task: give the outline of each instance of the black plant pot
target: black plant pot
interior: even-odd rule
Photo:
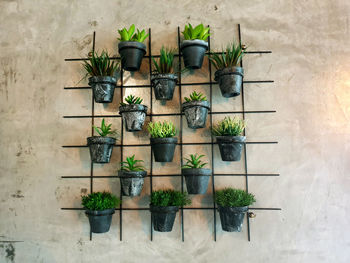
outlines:
[[[85,212],[89,219],[90,226],[91,232],[96,233],[104,233],[109,231],[113,214],[115,213],[115,209],[108,209],[99,211],[95,210],[86,210]]]
[[[232,232],[241,232],[243,222],[245,214],[248,210],[248,206],[240,207],[224,207],[218,206],[219,213],[221,222],[221,224],[223,231]]]
[[[145,171],[129,171],[119,170],[118,173],[120,180],[122,190],[122,194],[126,196],[139,196],[142,190],[144,182],[144,178],[147,174],[147,172]]]
[[[176,214],[179,209],[177,206],[169,206],[165,207],[157,206],[152,206],[151,204],[150,208],[151,214],[152,215],[153,227],[155,231],[164,232],[171,232],[172,230],[176,215]]]
[[[243,68],[241,67],[235,67],[231,68],[225,68],[221,70],[217,70],[215,73],[215,78],[214,78],[219,84],[220,89],[223,97],[229,98],[230,97],[234,97],[240,95],[243,80],[244,72]]]
[[[132,104],[130,105],[124,105],[119,107],[119,112],[122,116],[125,124],[126,130],[130,132],[138,131],[142,130],[143,125],[146,117],[147,110],[147,106],[139,104]]]
[[[95,76],[89,78],[89,86],[91,86],[93,92],[93,96],[96,103],[109,103],[113,101],[114,89],[115,91],[116,83],[116,78],[108,76]]]
[[[194,129],[202,128],[205,127],[208,111],[209,108],[210,110],[210,105],[208,101],[192,101],[190,102],[186,102],[182,104],[182,110],[185,114],[187,121],[188,127]]]
[[[113,147],[116,141],[116,138],[98,136],[94,136],[92,137],[88,137],[87,139],[87,143],[90,149],[90,151],[91,161],[95,163],[106,163],[110,162],[111,154],[112,156]]]
[[[176,137],[172,137],[168,138],[151,138],[152,152],[153,150],[154,157],[156,162],[172,162],[176,145],[178,141]]]
[[[201,40],[195,39],[197,40],[185,40],[181,43],[181,47],[180,48],[183,56],[184,62],[184,64],[186,68],[195,69],[199,69],[202,67],[204,55],[208,48],[208,42]]]
[[[184,175],[186,183],[187,189],[188,194],[205,194],[207,191],[208,186],[209,178],[211,174],[211,170],[210,169],[198,168],[197,169],[193,168],[183,168],[182,171],[182,175]]]
[[[123,41],[118,44],[119,52],[119,53],[121,57],[121,63],[124,70],[131,71],[135,71],[139,70],[141,65],[142,59],[146,52],[146,45],[142,43],[134,41]]]
[[[177,75],[173,74],[157,74],[151,76],[151,82],[154,89],[156,99],[159,100],[172,100],[176,83],[177,81]]]
[[[246,138],[245,136],[216,136],[216,139],[219,146],[221,157],[223,161],[240,161],[241,157],[243,143],[244,145]]]

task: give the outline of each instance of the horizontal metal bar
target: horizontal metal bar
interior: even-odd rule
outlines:
[[[145,207],[131,208],[121,207],[123,208],[115,208],[115,210],[132,211],[142,210],[145,211],[149,211],[150,209],[149,207]],[[217,210],[217,208],[211,207],[184,207],[178,209],[191,210]],[[250,207],[247,209],[252,210],[258,210],[265,211],[263,210],[270,211],[279,211],[283,209],[279,208],[258,208]],[[61,208],[61,210],[86,210],[83,208]]]

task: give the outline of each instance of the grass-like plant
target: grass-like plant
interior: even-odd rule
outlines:
[[[124,28],[118,31],[120,35],[120,38],[117,39],[121,41],[121,42],[126,41],[136,41],[142,43],[143,43],[148,36],[150,34],[146,34],[145,30],[139,31],[139,29],[138,28],[136,33],[135,30],[135,26],[136,25],[132,24],[129,29]]]
[[[209,55],[209,58],[217,70],[223,69],[226,68],[231,68],[237,66],[239,66],[239,64],[244,54],[245,50],[245,48],[244,48],[239,44],[232,43],[227,46],[226,50],[222,50],[222,53],[219,54],[213,53]]]
[[[134,96],[135,95],[130,95],[126,97],[125,100],[129,105],[136,104],[141,104],[143,100],[142,98]],[[126,103],[122,102],[119,104],[122,106],[126,105]]]
[[[232,119],[231,118],[227,116],[221,121],[213,127],[212,126],[212,131],[213,135],[218,136],[238,136],[242,134],[245,128],[245,124],[244,121],[237,118],[236,117]]]
[[[246,192],[246,191],[240,189],[226,188],[224,189],[215,191],[215,200],[218,205],[222,207],[241,207],[248,206],[252,204],[256,201],[254,195]]]
[[[175,50],[171,49],[167,49],[163,47],[160,50],[160,56],[158,60],[155,60],[152,56],[153,65],[154,63],[154,68],[153,72],[156,74],[167,74],[174,73],[174,58]]]
[[[187,97],[184,98],[186,102],[199,101],[205,101],[207,100],[206,96],[205,96],[200,92],[196,93],[198,92],[194,91],[190,94],[190,97],[189,98]]]
[[[152,138],[167,138],[175,136],[177,131],[174,125],[171,121],[164,121],[162,122],[150,122],[148,125],[148,131],[150,134]]]
[[[190,154],[190,158],[185,158],[186,162],[186,164],[181,167],[184,168],[190,168],[194,169],[203,168],[208,163],[203,163],[200,159],[206,155],[198,155],[197,153],[195,154]]]
[[[116,208],[121,202],[121,200],[117,197],[108,192],[95,192],[85,196],[82,196],[82,205],[85,209],[92,210],[99,210],[99,211],[103,210]]]
[[[178,206],[178,207],[187,205],[191,204],[191,201],[188,196],[187,193],[182,193],[179,191],[177,191],[169,189],[164,189],[166,190],[162,190],[152,191],[151,196],[151,205],[154,206],[160,206],[164,207],[169,206]]]
[[[126,161],[121,162],[121,170],[130,171],[145,171],[145,167],[143,165],[139,165],[137,164],[143,162],[143,160],[135,160],[135,155],[133,155],[131,156],[126,158]]]
[[[93,126],[93,127],[98,134],[103,137],[105,137],[109,135],[116,135],[117,133],[117,131],[116,130],[112,130],[111,128],[112,124],[107,125],[106,126],[105,121],[103,117],[101,124],[101,126],[99,127]]]
[[[184,37],[185,40],[193,40],[197,39],[206,41],[209,36],[210,36],[209,32],[210,28],[208,27],[204,27],[204,25],[202,24],[197,25],[196,27],[192,27],[192,26],[193,25],[190,24],[186,25],[184,30],[182,33]]]
[[[100,55],[96,52],[92,52],[92,53],[88,60],[83,62],[83,66],[85,69],[87,73],[87,75],[94,76],[114,76],[114,73],[119,70],[120,63],[116,61],[112,61],[107,51],[102,51]]]

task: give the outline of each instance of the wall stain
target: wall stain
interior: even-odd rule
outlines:
[[[89,25],[92,26],[96,27],[98,24],[98,22],[94,20],[95,21],[91,21],[90,20]]]
[[[17,198],[24,198],[24,194],[23,196],[21,190],[17,190],[17,192],[16,193],[11,195],[12,197]]]
[[[11,244],[2,245],[1,243],[0,248],[6,249],[5,250],[5,258],[6,258],[8,262],[16,262],[14,261],[15,257],[15,250],[14,246],[10,243]]]
[[[86,194],[87,193],[87,189],[86,188],[82,188],[81,191],[82,194]]]
[[[74,42],[74,43],[77,47],[79,51],[80,51],[84,50],[87,46],[91,45],[92,41],[92,37],[89,33],[89,35],[87,35],[81,39],[77,40],[77,39],[72,41]]]
[[[165,20],[167,21],[164,21],[165,26],[166,25],[170,25],[171,22],[169,20]]]
[[[217,5],[215,5],[214,8],[215,11],[219,10],[218,9]]]

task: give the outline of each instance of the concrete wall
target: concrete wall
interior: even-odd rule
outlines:
[[[0,5],[0,64],[0,108],[1,112],[0,141],[0,262],[277,262],[350,262],[349,215],[349,153],[350,58],[349,23],[350,3],[344,0],[276,1],[153,1],[74,1],[70,0],[52,1],[1,0]],[[218,233],[217,242],[213,242],[213,213],[204,211],[186,211],[184,216],[185,224],[185,243],[181,242],[180,220],[178,215],[173,232],[167,234],[155,233],[154,242],[149,242],[150,216],[148,211],[123,212],[123,241],[119,242],[119,215],[115,214],[111,230],[108,234],[96,235],[90,243],[88,222],[83,212],[59,210],[63,207],[80,207],[80,194],[89,191],[89,179],[60,179],[68,175],[89,175],[89,157],[87,149],[62,149],[63,144],[83,144],[90,131],[90,119],[62,119],[63,115],[90,113],[91,92],[62,90],[64,86],[77,85],[83,74],[79,62],[64,62],[64,58],[84,56],[91,49],[91,33],[97,31],[97,49],[107,48],[112,54],[117,52],[117,29],[134,23],[141,28],[152,28],[153,53],[157,52],[162,44],[176,47],[177,25],[183,27],[186,22],[211,24],[213,45],[217,49],[237,36],[237,23],[242,25],[243,42],[252,50],[273,50],[271,55],[247,55],[244,62],[247,80],[260,79],[275,79],[275,84],[246,84],[246,110],[277,110],[277,114],[248,115],[248,140],[278,140],[280,144],[248,146],[248,171],[252,173],[281,173],[280,177],[266,177],[249,178],[249,188],[258,200],[254,207],[281,207],[283,211],[256,211],[257,217],[251,221],[251,243],[247,242],[246,224],[242,233],[223,233],[218,219],[217,225]],[[241,109],[240,99],[224,99],[214,85],[214,110]],[[116,147],[111,164],[96,166],[95,175],[116,175],[120,154]],[[119,194],[119,183],[117,179],[95,179],[94,190],[109,190]],[[147,179],[141,198],[125,199],[124,207],[148,206],[149,182]],[[179,148],[173,163],[162,166],[155,163],[155,173],[179,172]],[[244,187],[244,178],[231,178],[221,177],[216,180],[217,187],[229,186]],[[217,172],[243,172],[243,163],[231,165],[216,161]],[[127,83],[148,83],[146,61],[139,73],[127,78]],[[174,112],[178,110],[178,94],[173,101],[164,106],[155,101],[155,112]],[[185,140],[208,140],[208,131],[191,132],[184,124]],[[179,179],[156,178],[153,187],[180,187]],[[96,106],[96,113],[116,114],[119,101],[118,91],[115,100],[109,107]],[[127,134],[126,143],[148,143],[147,133]],[[211,205],[211,191],[207,195],[193,198],[193,206]],[[194,75],[186,75],[186,81],[205,81],[208,73],[205,69]],[[148,158],[150,149],[127,149],[125,154],[136,153],[138,158]],[[184,147],[184,155],[196,151],[209,155],[210,147],[196,148]],[[149,101],[148,89],[127,91],[134,92]],[[191,88],[183,87],[183,94],[189,95]],[[208,92],[208,87],[203,86],[196,89]],[[111,119],[115,126],[119,125],[117,119]],[[219,161],[218,151],[215,147],[215,155]],[[78,85],[87,85],[85,80]]]

